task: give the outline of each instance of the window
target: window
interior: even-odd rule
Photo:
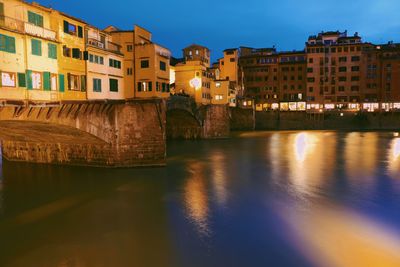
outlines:
[[[345,91],[345,87],[343,86],[339,86],[338,89],[338,91],[342,92]]]
[[[351,59],[352,62],[355,62],[360,61],[360,56],[352,56]]]
[[[359,79],[360,81],[359,76],[352,76],[351,79],[351,81],[359,81]]]
[[[307,72],[309,73],[313,73],[313,68],[307,68]]]
[[[339,57],[339,62],[347,62],[347,57]]]
[[[79,59],[81,59],[81,52],[79,48],[72,48],[72,58]]]
[[[223,95],[215,95],[215,100],[223,100]]]
[[[16,87],[16,75],[15,73],[7,72],[1,72],[1,85],[4,87]]]
[[[42,54],[42,45],[40,40],[32,39],[31,41],[32,55],[34,55],[41,56]]]
[[[236,61],[235,58],[230,58],[230,62],[235,62]]]
[[[142,60],[141,63],[141,68],[149,68],[149,60]]]
[[[162,61],[160,61],[160,70],[165,71],[166,71],[166,63]]]
[[[347,72],[347,67],[339,67],[339,72]]]
[[[133,50],[133,45],[127,45],[127,50],[128,52],[132,52]]]
[[[308,90],[311,94],[314,90],[314,88],[313,87],[309,87],[309,90]]]
[[[71,57],[71,49],[66,46],[63,46],[63,56],[66,57]]]
[[[16,53],[16,50],[15,39],[16,38],[5,35],[0,34],[0,51],[2,51],[10,53]]]
[[[152,89],[152,82],[148,82],[148,91],[150,91],[151,93]]]
[[[109,59],[109,66],[115,68],[121,69],[121,61],[116,60],[112,59]]]
[[[310,77],[306,80],[309,82],[315,82],[315,78],[314,77]]]
[[[48,57],[53,59],[57,59],[57,46],[54,44],[49,43],[48,46]]]
[[[133,69],[131,68],[127,68],[127,75],[133,75]]]
[[[21,87],[26,87],[26,74],[24,73],[18,73],[18,86]]]
[[[352,66],[351,69],[353,72],[356,72],[360,70],[359,66]]]
[[[56,91],[57,89],[57,74],[51,74],[51,82],[50,80],[51,85],[51,89],[52,91]]]
[[[94,78],[93,81],[93,92],[101,92],[101,79]]]
[[[351,91],[359,91],[359,86],[351,86]]]
[[[309,63],[313,63],[313,61],[314,63],[313,58],[309,58]]]
[[[80,90],[79,85],[79,77],[78,75],[68,74],[68,90],[77,91],[79,91]]]
[[[341,77],[339,77],[339,81],[344,82],[342,81],[347,81],[347,77],[343,76]]]
[[[39,90],[42,89],[42,74],[39,72],[33,72],[32,70],[31,74],[32,88],[33,89]]]
[[[40,27],[43,27],[43,16],[40,15],[30,11],[28,11],[28,22]]]
[[[113,92],[118,92],[118,80],[116,79],[109,79],[110,91]]]

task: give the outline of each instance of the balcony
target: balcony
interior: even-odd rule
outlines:
[[[56,39],[56,32],[39,26],[37,26],[28,22],[25,22],[24,25],[25,33],[35,36],[51,40],[55,41]]]
[[[33,24],[12,18],[1,15],[0,16],[0,27],[2,27],[10,30],[28,34],[30,35],[39,37],[55,41],[56,39],[56,32]]]
[[[88,38],[87,44],[94,47],[102,49],[105,49],[105,43],[102,42],[96,39],[92,38]]]

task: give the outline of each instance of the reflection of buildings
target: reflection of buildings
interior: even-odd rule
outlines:
[[[189,177],[185,186],[184,191],[185,203],[188,216],[191,220],[196,226],[198,231],[202,235],[209,235],[210,233],[208,218],[209,214],[209,209],[208,196],[204,174],[204,166],[202,163],[194,162],[192,163],[188,163],[189,172],[191,173],[191,177]]]
[[[396,138],[392,140],[390,150],[389,148],[388,157],[388,169],[390,176],[394,177],[395,178],[399,177],[400,179],[400,138]]]
[[[346,135],[345,144],[345,149],[344,153],[345,157],[344,159],[346,172],[349,179],[356,183],[360,186],[364,185],[368,186],[368,180],[359,181],[358,179],[372,177],[376,169],[376,165],[378,162],[377,156],[378,135],[375,133],[350,133]]]
[[[227,179],[225,160],[225,155],[223,152],[219,151],[215,151],[211,156],[213,176],[212,175],[213,189],[218,203],[221,207],[225,207],[227,203],[228,198]]]

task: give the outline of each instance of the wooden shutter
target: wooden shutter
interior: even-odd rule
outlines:
[[[85,75],[81,75],[81,92],[86,92],[86,77]]]
[[[18,86],[21,87],[26,87],[26,74],[24,73],[18,73]]]
[[[59,91],[61,92],[65,92],[65,78],[63,74],[59,74]]]
[[[6,36],[5,40],[6,44],[6,50],[4,51],[11,53],[16,53],[15,40],[15,38],[14,37]]]
[[[63,24],[64,31],[65,33],[69,33],[69,23],[66,21],[64,21]]]
[[[78,26],[78,37],[83,38],[83,28],[80,26]]]
[[[27,88],[28,90],[32,90],[33,89],[32,78],[32,72],[31,70],[27,70],[26,72]]]
[[[152,91],[152,82],[150,82],[148,83],[149,91]]]
[[[6,51],[6,42],[7,36],[0,34],[0,51]]]
[[[44,72],[43,75],[43,87],[45,91],[50,91],[51,89],[51,76],[50,72]]]
[[[88,51],[84,51],[83,54],[83,58],[84,60],[88,60],[89,56],[89,55]]]

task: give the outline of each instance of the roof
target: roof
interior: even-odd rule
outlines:
[[[208,50],[210,49],[202,45],[194,44],[192,44],[188,46],[183,49],[181,50],[183,50],[193,47],[199,47],[204,48]]]
[[[223,50],[223,52],[233,52],[238,50],[238,48],[230,48]]]

